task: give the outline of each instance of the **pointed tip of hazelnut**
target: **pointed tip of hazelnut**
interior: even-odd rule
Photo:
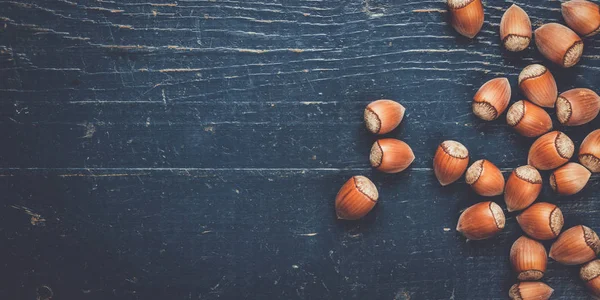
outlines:
[[[370,153],[370,163],[372,167],[376,168],[380,166],[382,162],[383,156],[383,152],[379,143],[379,141],[377,141],[373,143]]]
[[[600,276],[600,259],[596,259],[584,265],[580,270],[580,278],[584,281],[589,281],[599,276]]]
[[[375,202],[377,201],[379,196],[378,191],[376,187],[373,182],[369,179],[367,177],[358,175],[359,176],[354,176],[355,184],[358,190],[365,195],[370,199]]]

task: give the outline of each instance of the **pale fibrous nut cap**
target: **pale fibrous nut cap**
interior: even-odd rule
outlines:
[[[481,0],[448,0],[447,3],[450,14],[451,24],[456,31],[462,35],[469,38],[474,38],[481,29],[484,22],[484,12]]]
[[[535,32],[535,39],[537,47],[541,54],[554,63],[566,68],[571,67],[578,63],[583,52],[583,43],[577,34],[567,27],[557,23],[548,23],[538,28]]]
[[[596,259],[583,265],[581,269],[580,270],[580,278],[584,281],[589,281],[596,278],[596,277],[600,276],[600,259]]]
[[[366,177],[362,176],[354,176],[355,183],[357,188],[360,192],[364,194],[373,201],[375,202],[378,200],[379,196],[378,191],[376,187],[372,181]]]
[[[507,78],[502,77],[500,78],[496,78],[489,81],[482,85],[473,98],[473,103],[472,108],[475,115],[485,121],[489,121],[497,119],[507,108],[511,97],[511,88]]]
[[[514,3],[504,14],[501,20],[500,27],[500,37],[506,49],[515,52],[521,51],[527,48],[531,40],[532,35],[532,31],[530,19],[526,12],[521,8]]]
[[[466,183],[470,185],[474,184],[480,177],[482,175],[483,171],[483,165],[485,161],[486,160],[479,160],[475,162],[467,169],[465,176],[466,182]]]
[[[568,26],[580,35],[584,37],[590,37],[600,32],[600,7],[596,4],[590,1],[578,0],[570,1],[562,3],[562,14]]]
[[[524,165],[526,166],[521,166],[514,170],[516,176],[521,179],[530,183],[535,184],[542,184],[542,178],[540,174],[537,170],[537,169],[529,165]]]

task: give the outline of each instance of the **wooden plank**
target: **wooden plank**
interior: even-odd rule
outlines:
[[[9,243],[5,245],[6,267],[18,274],[2,284],[25,295],[36,285],[49,284],[60,298],[97,299],[116,296],[120,298],[172,296],[184,299],[188,297],[254,299],[258,297],[298,298],[350,298],[449,299],[504,299],[507,289],[514,281],[506,258],[511,244],[521,233],[512,214],[508,216],[507,229],[488,241],[468,242],[454,230],[460,210],[482,199],[467,190],[463,182],[444,188],[439,186],[430,171],[410,171],[397,176],[384,175],[366,170],[338,171],[300,171],[264,170],[226,171],[182,169],[161,170],[143,169],[110,169],[102,170],[62,169],[44,170],[1,171],[0,182],[5,188],[5,206],[0,212],[3,236]],[[350,175],[365,174],[374,179],[381,193],[381,200],[366,219],[356,222],[337,221],[334,214],[333,202],[337,189]],[[597,191],[600,177],[594,176],[590,185],[580,195],[558,199],[546,188],[543,199],[557,202],[564,211],[568,226],[579,224],[598,224],[597,210],[588,209],[599,201]],[[559,299],[582,299],[586,293],[575,275],[576,271],[550,262],[547,280],[556,290]],[[36,215],[44,221],[32,221],[32,215]]]
[[[144,104],[130,103],[62,104],[43,102],[39,103],[8,103],[0,105],[0,134],[5,137],[5,146],[0,148],[1,167],[189,167],[212,168],[363,168],[368,167],[368,153],[375,138],[366,131],[361,115],[367,102],[353,102],[249,103],[194,103],[165,106],[161,103]],[[472,160],[487,158],[502,168],[513,168],[525,164],[528,150],[534,139],[520,137],[506,125],[504,118],[488,123],[477,119],[470,111],[471,102],[432,102],[406,101],[407,115],[401,127],[387,136],[402,139],[411,145],[417,157],[412,167],[431,168],[432,155],[440,142],[446,139],[458,139],[470,149]],[[600,118],[586,126],[571,128],[556,125],[556,129],[565,131],[578,146],[590,130],[600,127]]]

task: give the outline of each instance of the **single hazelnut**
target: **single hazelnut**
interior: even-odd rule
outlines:
[[[551,108],[554,107],[558,96],[558,88],[555,79],[549,70],[545,66],[538,64],[532,64],[524,68],[519,75],[518,80],[519,87],[528,100],[539,106]]]
[[[554,291],[553,289],[546,284],[541,282],[521,282],[512,286],[509,291],[509,297],[514,300],[546,300],[550,298]]]
[[[535,32],[535,39],[537,47],[540,53],[549,60],[556,64],[566,68],[571,67],[578,63],[582,55],[584,46],[582,41],[577,34],[567,27],[557,23],[548,23],[538,28]]]
[[[451,24],[457,32],[466,37],[470,38],[474,38],[481,29],[484,22],[484,9],[481,0],[448,0],[447,3],[449,9],[451,20]]]
[[[542,279],[546,270],[547,262],[547,254],[543,245],[539,242],[525,236],[522,236],[514,242],[510,251],[510,260],[514,270],[517,274],[518,281],[530,281]]]
[[[459,179],[467,169],[469,161],[469,154],[467,148],[459,142],[449,140],[441,143],[437,149],[434,158],[433,166],[436,177],[442,186],[448,185]]]
[[[529,16],[523,9],[515,4],[513,4],[504,14],[501,20],[500,27],[500,37],[503,44],[506,49],[513,52],[521,51],[527,48],[532,38],[532,28]]]
[[[564,224],[564,218],[561,210],[554,204],[544,202],[540,202],[532,205],[516,217],[521,229],[528,235],[533,238],[540,240],[548,240],[556,238],[560,233]]]
[[[385,134],[395,129],[401,122],[405,113],[405,108],[397,102],[390,100],[378,100],[370,103],[366,108],[364,112],[364,119],[368,130],[374,134]]]
[[[522,210],[530,206],[538,197],[542,189],[542,179],[540,174],[534,167],[527,165],[516,168],[513,172],[512,172],[507,181],[505,189],[504,199],[509,212]]]
[[[600,7],[596,4],[592,2],[583,0],[574,0],[562,3],[562,14],[568,26],[580,35],[584,37],[592,36],[600,32]]]
[[[520,134],[527,137],[536,137],[549,132],[552,128],[552,121],[550,116],[545,110],[530,102],[525,100],[521,100],[513,104],[509,109],[507,113],[507,123]]]
[[[596,233],[588,227],[582,225],[578,225],[563,232],[553,244],[550,250],[549,257],[562,264],[567,265],[579,265],[595,259],[600,251],[600,241]]]
[[[502,194],[504,190],[505,182],[504,178],[501,172],[494,164],[487,160],[483,159],[475,162],[467,169],[465,177],[466,177],[466,183],[478,194],[482,196],[496,196]]]
[[[488,121],[497,119],[507,108],[511,97],[511,88],[507,78],[502,77],[493,79],[487,82],[483,85],[481,87],[475,95],[473,99],[472,109],[475,115],[483,120]]]
[[[388,138],[386,139],[380,139],[373,144],[370,154],[370,162],[373,167],[380,171],[387,173],[396,173],[401,172],[404,170],[414,161],[415,157],[413,152],[409,145],[402,141],[396,139]]]
[[[547,133],[537,139],[530,148],[528,156],[528,164],[540,170],[549,170],[557,168],[567,163],[574,153],[574,145],[571,139],[564,133],[557,131],[553,131],[548,133]]]
[[[456,230],[464,235],[468,240],[480,240],[489,238],[495,235],[505,227],[505,216],[500,206],[493,202],[480,202],[466,209],[459,218]]]
[[[564,195],[574,195],[583,189],[587,184],[591,176],[591,172],[583,166],[577,163],[570,162],[565,165],[555,170],[550,177],[550,184],[553,190],[559,194]]]
[[[353,176],[342,186],[337,195],[335,203],[336,212],[339,219],[354,220],[362,218],[374,207],[377,202],[379,195],[376,187],[371,180],[363,176]]]
[[[556,103],[556,109],[557,117],[560,123],[567,126],[576,126],[588,123],[597,117],[600,111],[600,97],[592,90],[584,88],[577,88],[566,91],[559,96]]]

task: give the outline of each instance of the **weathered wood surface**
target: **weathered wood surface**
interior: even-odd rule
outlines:
[[[515,88],[518,71],[531,62],[545,62],[533,48],[521,54],[505,53],[498,44],[498,23],[508,1],[486,1],[485,28],[473,42],[460,37],[447,25],[444,1],[341,0],[220,1],[184,0],[161,1],[41,0],[33,1],[0,1],[0,133],[4,141],[0,151],[0,180],[3,196],[0,223],[4,278],[0,284],[0,299],[35,299],[48,285],[58,299],[505,299],[515,279],[507,262],[510,245],[521,233],[511,213],[506,230],[490,241],[467,242],[453,230],[461,209],[483,199],[471,193],[462,181],[444,189],[435,182],[430,161],[439,141],[456,138],[469,147],[473,159],[488,158],[506,171],[525,163],[530,140],[518,136],[500,120],[486,124],[470,113],[470,99],[482,83],[496,76],[507,76]],[[408,141],[418,158],[410,169],[401,175],[381,175],[369,169],[367,154],[374,138],[365,131],[361,118],[365,104],[379,98],[397,99],[407,107],[407,116],[400,129],[388,135]],[[369,175],[380,188],[381,201],[366,219],[358,222],[336,221],[332,201],[341,183],[354,174]],[[594,176],[585,191],[573,197],[556,197],[545,187],[543,199],[560,204],[569,226],[582,223],[599,230],[599,176]],[[575,87],[597,88],[600,81],[600,40],[587,38],[583,62],[569,70],[553,69],[561,91]],[[555,289],[555,299],[588,299],[575,267],[566,268],[551,262],[545,281]],[[558,1],[515,1],[530,14],[534,25],[561,20]],[[600,126],[598,118],[591,125],[563,129],[578,145],[589,131]],[[513,102],[523,96],[513,87]]]

